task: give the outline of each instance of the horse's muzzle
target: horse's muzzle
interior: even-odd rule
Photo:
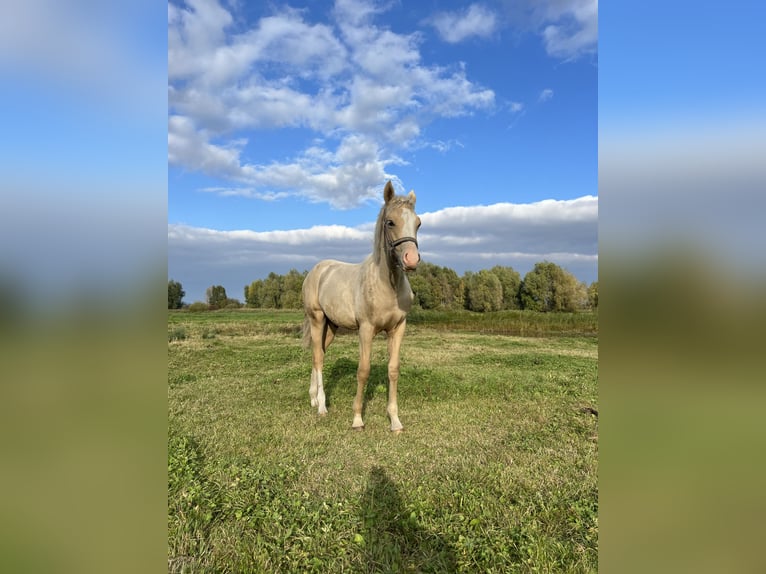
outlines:
[[[411,243],[413,245],[406,245],[398,258],[398,260],[402,268],[406,271],[414,271],[421,259],[419,252],[417,239],[415,237],[405,236],[393,241],[387,238],[386,238],[393,257],[397,257],[396,251],[396,247],[405,244]]]
[[[405,271],[414,271],[417,267],[421,259],[418,249],[414,246],[407,246],[407,247],[402,255],[401,262],[402,260],[402,265]]]

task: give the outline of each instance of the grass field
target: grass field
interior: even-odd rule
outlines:
[[[365,395],[365,432],[353,432],[351,406],[356,386],[357,340],[354,334],[340,335],[329,349],[325,364],[325,384],[329,414],[321,419],[309,403],[310,352],[300,347],[301,312],[240,310],[199,313],[170,312],[168,323],[169,458],[168,463],[168,567],[171,572],[589,572],[597,571],[598,521],[597,462],[597,329],[594,315],[562,316],[510,312],[491,314],[421,312],[412,315],[403,344],[398,410],[406,431],[398,436],[389,432],[386,410],[386,347],[383,334],[374,341],[372,371]],[[518,336],[520,326],[537,337]]]

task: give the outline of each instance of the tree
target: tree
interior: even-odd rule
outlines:
[[[577,281],[572,274],[571,276],[574,281],[574,296],[573,298],[574,310],[582,310],[591,308],[588,292],[588,286],[584,283]]]
[[[482,270],[476,273],[467,274],[466,285],[466,306],[469,310],[482,312],[502,310],[503,302],[503,296],[502,287],[500,281],[494,274],[487,270]]]
[[[434,265],[433,270],[429,279],[431,284],[434,300],[434,308],[441,309],[462,309],[464,301],[463,294],[464,288],[461,280],[455,272],[455,271],[446,267],[441,267]]]
[[[463,283],[454,270],[423,261],[415,271],[409,275],[410,284],[415,295],[415,303],[423,309],[463,309]]]
[[[566,311],[570,312],[587,307],[588,301],[586,287],[571,274],[552,262],[546,262],[536,263],[534,268],[526,274],[520,288],[520,298],[524,309],[547,312],[554,311]]]
[[[429,263],[421,263],[416,271],[410,274],[409,279],[410,285],[415,297],[415,305],[423,309],[433,309],[436,305],[430,273]]]
[[[282,277],[271,271],[268,276],[263,282],[263,286],[261,294],[260,306],[263,308],[270,308],[277,309],[281,307]]]
[[[511,267],[498,266],[493,267],[490,271],[498,278],[502,287],[502,309],[517,309],[520,307],[519,296],[519,290],[521,283],[521,275]]]
[[[256,308],[260,308],[261,304],[263,288],[263,280],[258,279],[252,282],[249,286],[245,286],[245,301],[248,307]]]
[[[302,287],[305,275],[300,273],[295,269],[291,269],[281,280],[281,287],[280,304],[282,308],[289,309],[299,309],[302,305]]]
[[[227,300],[227,295],[224,287],[219,285],[210,286],[206,291],[206,296],[207,302],[211,309],[222,308],[226,306]]]
[[[518,272],[511,267],[499,266],[477,272],[467,271],[462,278],[452,269],[423,261],[415,272],[409,273],[409,281],[415,296],[414,304],[422,309],[491,311],[523,308],[553,311],[570,311],[597,306],[597,282],[588,287],[578,281],[569,273],[550,262],[538,263],[523,282]],[[264,279],[256,280],[243,288],[245,305],[252,308],[299,309],[302,305],[302,286],[308,271],[299,272],[292,268],[285,276],[272,272]],[[208,288],[208,301],[211,308],[240,307],[239,301],[227,298],[225,290],[220,285]]]
[[[590,307],[594,309],[598,308],[598,281],[593,281],[587,290]]]
[[[185,296],[185,292],[182,287],[182,283],[172,280],[168,280],[168,309],[180,309],[183,305],[183,297]]]

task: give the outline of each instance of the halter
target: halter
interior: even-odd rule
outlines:
[[[392,241],[389,239],[387,233],[385,237],[390,250],[393,251],[397,246],[402,244],[406,242],[414,242],[417,248],[418,246],[417,238],[408,236],[402,237],[396,240]]]
[[[383,226],[383,236],[387,244],[389,256],[393,258],[395,265],[403,268],[403,264],[398,257],[395,257],[395,248],[400,245],[407,242],[413,242],[418,249],[419,247],[416,237],[408,236],[403,236],[393,241],[389,236],[389,229],[386,223],[385,213],[382,224]]]
[[[389,237],[387,231],[384,231],[384,237],[388,246],[389,252],[389,256],[393,259],[393,263],[396,267],[400,267],[404,270],[404,265],[400,258],[395,256],[395,249],[397,246],[407,242],[413,242],[417,249],[418,245],[417,239],[415,237],[407,236],[402,237],[398,239],[392,241]]]

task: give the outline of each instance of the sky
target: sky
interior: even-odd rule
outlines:
[[[400,195],[414,189],[422,222],[419,240],[423,260],[462,272],[507,265],[524,274],[540,261],[554,261],[586,283],[597,280],[598,258],[597,122],[598,112],[597,2],[583,0],[452,2],[379,2],[359,0],[299,4],[206,0],[168,4],[168,278],[183,283],[186,302],[204,300],[206,287],[223,284],[229,297],[243,299],[244,286],[273,272],[304,271],[326,257],[358,263],[372,250],[372,229],[382,202],[383,185],[390,179]]]

